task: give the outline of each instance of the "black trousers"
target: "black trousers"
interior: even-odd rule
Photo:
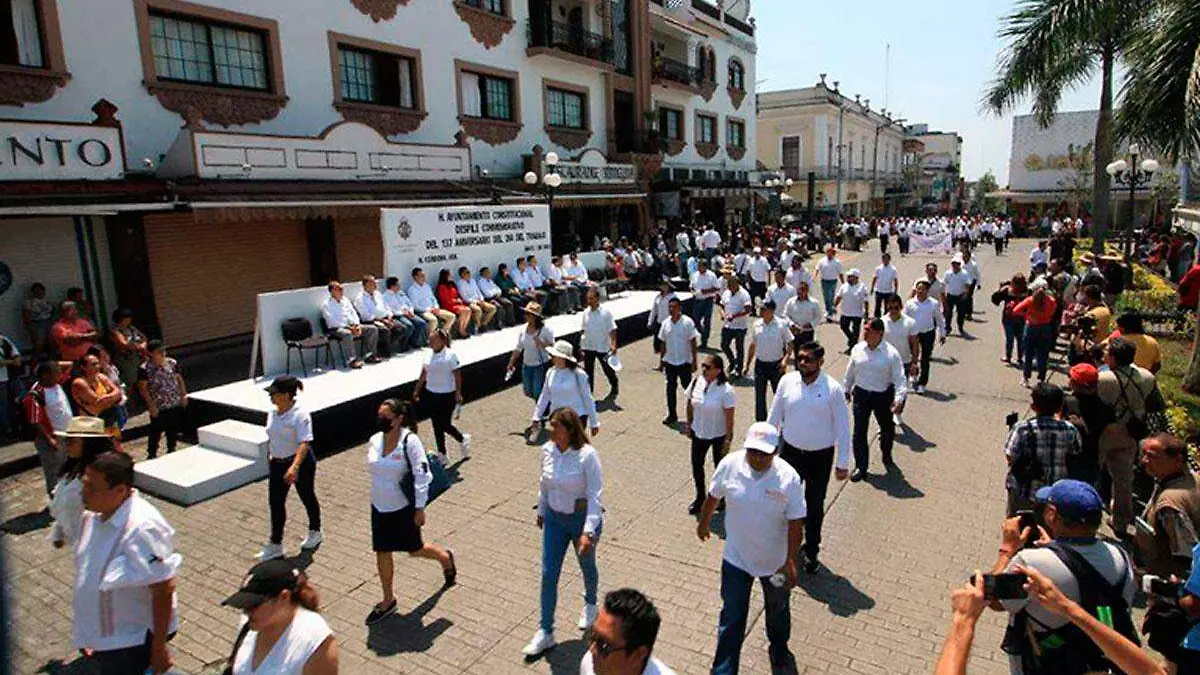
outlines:
[[[920,355],[919,359],[920,363],[918,383],[922,386],[927,385],[929,380],[931,358],[936,338],[936,329],[919,334]]]
[[[692,377],[691,364],[687,363],[680,365],[675,365],[664,362],[664,366],[666,382],[666,401],[668,417],[672,419],[677,419],[677,390],[686,388]]]
[[[661,326],[661,321],[656,321],[651,325],[652,337],[653,335],[652,345],[653,351],[656,355],[663,350],[664,344],[662,340],[658,337]]]
[[[696,494],[695,501],[698,503],[703,502],[708,492],[708,487],[705,480],[704,459],[711,449],[712,462],[714,469],[723,457],[725,435],[709,439],[702,439],[694,436],[691,441],[691,459],[692,473]]]
[[[749,292],[752,302],[753,307],[756,299],[761,301],[765,298],[767,291],[767,283],[750,280],[749,283]],[[777,311],[781,311],[782,308],[777,308]]]
[[[824,516],[824,504],[836,453],[833,447],[817,450],[803,450],[790,445],[785,442],[781,452],[781,457],[794,468],[804,481],[807,513],[804,524],[805,528],[803,549],[810,560],[815,560],[819,553],[822,538],[821,534]]]
[[[888,300],[896,294],[875,292],[874,294],[875,298],[874,318],[880,318],[882,313],[885,313],[885,307]]]
[[[952,295],[946,294],[945,299],[946,301],[943,310],[944,319],[947,332],[951,329],[953,317],[957,309],[957,327],[961,333],[963,330],[965,321],[967,317],[966,294],[958,295]]]
[[[427,405],[438,454],[446,455],[445,436],[448,434],[458,442],[463,441],[463,435],[455,426],[452,421],[455,408],[457,404],[455,392],[437,393],[426,390],[422,394],[422,399]]]
[[[726,357],[729,368],[740,375],[744,368],[744,360],[745,340],[747,329],[743,328],[722,328],[721,335],[721,348]],[[734,351],[730,346],[736,347],[736,356]]]
[[[993,241],[996,255],[1000,255],[1002,253],[1004,246],[1004,239],[999,238],[995,238]]]
[[[586,350],[583,351],[584,361],[584,370],[588,377],[590,391],[594,392],[595,378],[594,374],[596,361],[599,361],[610,387],[610,392],[609,396],[615,398],[619,392],[619,380],[616,372],[609,364],[607,358],[607,352],[602,352]]]
[[[910,237],[899,237],[897,240],[899,251],[902,254],[908,254],[910,249]]]
[[[873,414],[880,428],[880,445],[884,463],[890,463],[892,459],[892,451],[895,434],[895,425],[891,410],[895,392],[893,386],[882,392],[871,392],[859,387],[854,388],[852,398],[853,436],[853,446],[856,468],[866,471],[869,465],[869,447],[867,438],[871,414]]]
[[[755,359],[754,372],[756,422],[766,421],[768,414],[768,407],[766,395],[767,386],[770,385],[772,393],[776,391],[782,375],[781,361],[769,362]]]
[[[271,523],[270,542],[276,544],[281,544],[286,518],[286,499],[291,486],[283,479],[292,462],[292,457],[284,459],[270,459],[269,464],[269,503]],[[298,470],[295,484],[298,495],[305,508],[309,523],[309,530],[321,530],[320,508],[315,492],[316,459],[310,449]]]
[[[140,675],[150,668],[152,633],[147,631],[144,643],[132,647],[94,652],[88,661],[93,667],[92,672],[102,675],[128,675],[135,674]],[[172,633],[167,636],[168,643],[173,639],[176,633]]]
[[[500,326],[513,326],[517,324],[516,311],[516,307],[512,300],[501,296],[497,296],[487,300],[496,305],[498,309],[498,319],[497,324]]]
[[[842,315],[839,320],[840,327],[847,340],[847,349],[851,349],[857,344],[860,339],[861,329],[863,317],[855,317]]]
[[[159,409],[159,416],[151,418],[148,436],[148,458],[155,458],[157,454],[160,440],[165,432],[166,438],[166,452],[171,453],[175,451],[179,434],[184,428],[185,407],[180,406]]]

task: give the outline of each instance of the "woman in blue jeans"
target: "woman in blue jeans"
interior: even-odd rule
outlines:
[[[520,333],[517,343],[509,361],[508,370],[514,373],[519,360],[521,364],[521,378],[524,394],[535,401],[540,397],[542,388],[551,359],[546,350],[554,344],[554,335],[550,328],[545,326],[541,305],[536,302],[528,302],[523,309],[526,320],[525,330]]]
[[[1005,338],[1005,354],[1002,361],[1006,363],[1012,363],[1012,352],[1015,344],[1017,355],[1017,363],[1023,363],[1023,335],[1025,324],[1025,319],[1012,313],[1015,307],[1029,295],[1028,286],[1025,275],[1020,273],[1014,275],[1010,281],[1003,282],[992,297],[992,303],[1002,307],[1002,322]]]
[[[1028,387],[1034,359],[1036,358],[1038,370],[1038,381],[1045,381],[1049,355],[1056,341],[1054,318],[1057,305],[1055,300],[1048,292],[1048,284],[1044,278],[1039,278],[1029,286],[1033,294],[1016,305],[1012,314],[1025,320],[1023,366],[1023,385]]]
[[[603,480],[598,453],[589,443],[584,424],[575,410],[563,407],[554,411],[550,418],[550,439],[542,448],[542,467],[539,488],[537,525],[543,530],[540,627],[523,651],[526,656],[535,657],[556,645],[553,629],[558,591],[558,581],[568,546],[573,546],[579,561],[584,583],[584,603],[578,624],[581,631],[590,628],[597,615],[598,574],[595,557],[595,548],[601,533],[603,508],[601,500]]]

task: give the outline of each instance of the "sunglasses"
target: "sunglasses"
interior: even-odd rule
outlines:
[[[812,363],[818,361],[815,357],[807,355],[801,355],[796,357],[797,362],[804,363]]]
[[[701,369],[704,370],[710,370],[714,368],[713,364],[706,363],[701,365]]]
[[[601,657],[606,657],[617,651],[624,651],[628,650],[628,646],[623,646],[613,645],[593,632],[588,635],[589,644],[594,646],[597,655]]]

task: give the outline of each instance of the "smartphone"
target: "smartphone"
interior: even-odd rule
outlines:
[[[1175,598],[1179,597],[1180,584],[1172,582],[1166,579],[1153,575],[1145,575],[1142,579],[1142,589],[1144,593],[1150,594],[1164,598]]]
[[[1027,575],[1020,573],[1005,573],[1003,574],[987,574],[983,575],[984,590],[985,598],[989,600],[1000,600],[1023,599],[1028,597],[1024,587],[1027,581]],[[975,585],[975,577],[973,574],[970,580],[971,584]]]
[[[1031,530],[1028,538],[1023,544],[1024,548],[1030,546],[1039,539],[1039,532],[1038,525],[1035,513],[1031,510],[1018,510],[1015,515],[1019,518],[1019,524],[1018,529],[1023,532],[1027,527]]]

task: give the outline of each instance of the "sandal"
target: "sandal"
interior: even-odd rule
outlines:
[[[365,624],[369,626],[378,622],[389,615],[395,612],[397,608],[397,601],[394,597],[390,602],[382,606],[378,604],[373,608],[366,619]]]
[[[450,562],[450,568],[443,568],[444,582],[444,586],[448,587],[456,585],[457,570],[454,554],[452,550],[447,550]]]

